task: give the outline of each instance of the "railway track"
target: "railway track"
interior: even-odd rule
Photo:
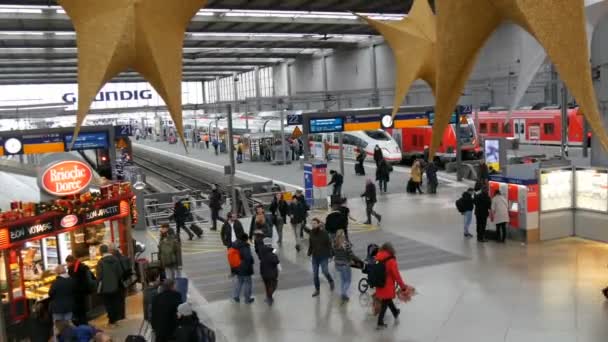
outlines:
[[[208,194],[212,188],[212,184],[201,180],[193,176],[179,170],[174,166],[170,164],[157,162],[146,156],[138,154],[134,159],[134,164],[148,172],[155,174],[169,185],[179,190],[188,190],[193,192],[200,191]]]

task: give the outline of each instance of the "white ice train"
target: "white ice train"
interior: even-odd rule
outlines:
[[[378,145],[382,151],[384,158],[390,163],[399,163],[402,159],[402,153],[400,148],[392,136],[382,130],[373,130],[369,131],[352,131],[342,133],[343,139],[344,158],[355,160],[360,148],[364,148],[367,155],[373,157],[375,146]],[[281,129],[280,120],[268,115],[264,118],[250,116],[247,119],[244,115],[236,114],[233,120],[233,129],[236,140],[242,134],[251,133],[258,133],[263,132],[279,134]],[[325,133],[321,134],[309,134],[309,145],[312,154],[319,157],[324,156],[325,146],[325,142],[329,143],[330,155],[334,158],[338,158],[339,154],[339,133]],[[210,118],[200,118],[196,120],[196,126],[206,132],[210,132],[215,135],[216,119],[212,117]],[[217,127],[220,134],[227,129],[227,120],[222,118],[217,121]],[[187,132],[195,127],[194,119],[187,119],[184,121]],[[302,130],[301,126],[290,126],[285,126],[285,134],[290,136],[296,127]]]

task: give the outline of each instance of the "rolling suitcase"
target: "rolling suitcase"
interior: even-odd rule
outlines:
[[[196,224],[194,223],[193,222],[190,226],[191,231],[200,238],[202,238],[204,232],[202,228]]]
[[[416,193],[416,186],[413,180],[411,179],[410,178],[407,184],[407,190],[406,188],[407,193]]]
[[[175,287],[176,291],[180,293],[182,299],[182,303],[184,303],[187,301],[188,287],[189,280],[187,278],[177,277],[175,279]]]
[[[487,240],[494,241],[496,241],[498,236],[496,230],[486,230],[484,234],[484,238]]]

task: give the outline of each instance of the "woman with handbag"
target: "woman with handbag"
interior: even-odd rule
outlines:
[[[355,263],[363,263],[360,259],[353,254],[351,243],[346,238],[344,230],[340,229],[337,230],[334,242],[334,260],[336,271],[339,275],[341,282],[340,290],[342,304],[346,304],[349,300],[348,294],[351,283],[352,274],[351,265]]]

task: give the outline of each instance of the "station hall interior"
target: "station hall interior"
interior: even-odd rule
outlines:
[[[72,341],[75,332],[89,334],[87,341],[256,342],[314,341],[469,342],[608,342],[608,0],[103,0],[0,0],[0,342]]]

